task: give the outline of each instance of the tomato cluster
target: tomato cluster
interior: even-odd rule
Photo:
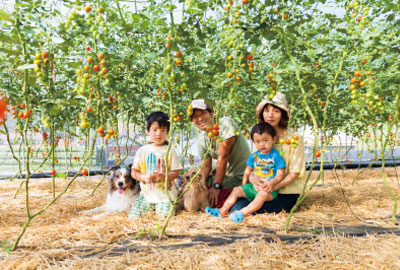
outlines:
[[[219,134],[219,125],[217,124],[212,125],[214,126],[208,126],[206,130],[207,132],[208,137],[214,141],[218,141],[217,140],[221,141],[222,140],[218,140],[222,138],[218,138]]]
[[[35,66],[33,70],[36,75],[41,83],[46,86],[49,86],[50,77],[51,77],[49,73],[51,73],[54,68],[54,62],[52,62],[52,59],[47,51],[42,51],[41,53],[39,52],[35,55],[33,63]]]

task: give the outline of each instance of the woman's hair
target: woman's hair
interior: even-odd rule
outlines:
[[[276,136],[276,131],[269,123],[265,122],[263,122],[256,124],[251,130],[251,139],[254,140],[254,134],[256,133],[261,135],[261,134],[265,133],[269,135],[273,138],[277,137]]]
[[[169,132],[170,124],[168,115],[162,112],[158,111],[156,112],[154,112],[149,115],[146,120],[146,129],[149,130],[152,124],[152,123],[157,122],[160,127],[166,127],[168,132]]]
[[[210,114],[214,114],[212,113],[214,112],[211,106],[207,104],[206,105],[206,112],[207,110]],[[191,113],[190,119],[192,122],[192,118],[194,114],[194,112],[195,110],[199,110],[200,109],[194,109],[192,115]]]
[[[275,108],[279,109],[281,112],[281,118],[279,124],[278,123],[279,128],[283,129],[287,129],[288,127],[289,120],[289,116],[287,112],[284,110],[272,104],[268,103],[263,107],[263,108],[260,113],[259,118],[263,122],[265,122],[265,120],[263,116],[263,113],[265,109],[269,104],[273,106]]]

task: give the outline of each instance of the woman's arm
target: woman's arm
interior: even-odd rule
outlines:
[[[288,173],[281,182],[277,183],[274,187],[274,191],[278,189],[280,189],[288,185],[298,178],[300,174],[301,173],[295,172],[290,172],[292,173]]]

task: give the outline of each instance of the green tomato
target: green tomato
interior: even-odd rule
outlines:
[[[85,93],[85,88],[86,87],[83,86],[79,87],[79,88],[77,92],[79,95],[84,95]]]

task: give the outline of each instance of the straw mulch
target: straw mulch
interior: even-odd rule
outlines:
[[[202,213],[181,212],[172,219],[167,230],[168,237],[160,241],[152,237],[158,233],[157,229],[158,219],[150,214],[136,221],[127,219],[127,213],[116,213],[99,220],[93,220],[90,215],[82,215],[81,211],[93,208],[104,203],[108,189],[107,179],[93,197],[89,195],[100,178],[78,179],[64,196],[40,216],[34,219],[20,242],[20,248],[9,255],[0,251],[0,269],[241,269],[245,268],[258,269],[400,269],[400,236],[392,234],[368,234],[362,237],[354,237],[342,236],[340,232],[328,233],[319,233],[321,228],[331,229],[341,225],[357,225],[395,228],[399,231],[400,225],[390,222],[394,204],[385,186],[380,169],[364,171],[354,185],[350,185],[356,172],[351,170],[343,171],[338,170],[338,179],[329,171],[325,171],[325,179],[324,186],[315,187],[310,195],[294,215],[291,224],[291,230],[287,235],[283,230],[288,213],[250,216],[241,224],[236,224],[226,219],[211,218]],[[0,182],[0,240],[15,240],[25,220],[24,197],[23,191],[15,199],[11,199],[19,183]],[[41,207],[51,199],[51,184],[49,179],[32,180],[30,187],[32,211]],[[388,185],[397,197],[400,193],[400,185],[393,167],[385,170]],[[281,241],[276,235],[301,237],[296,241]],[[57,180],[57,191],[61,191],[67,182],[63,180]],[[300,238],[307,233],[310,237]]]

